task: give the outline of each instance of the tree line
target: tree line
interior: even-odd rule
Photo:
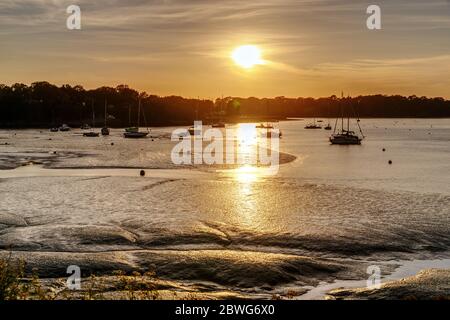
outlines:
[[[58,126],[64,123],[74,127],[86,123],[91,124],[93,115],[97,126],[102,126],[106,116],[108,126],[115,127],[133,126],[137,123],[139,99],[141,103],[141,126],[189,125],[195,120],[202,120],[207,123],[219,121],[241,121],[250,120],[254,121],[277,120],[300,117],[336,117],[349,115],[359,117],[450,117],[450,101],[440,97],[432,98],[412,96],[406,97],[398,95],[376,95],[340,98],[335,96],[323,98],[288,98],[284,97],[268,98],[254,98],[225,97],[214,100],[193,99],[176,96],[163,97],[151,94],[141,93],[125,85],[114,87],[104,87],[88,90],[79,85],[74,86],[68,85],[57,86],[46,82],[35,82],[28,86],[20,83],[9,86],[0,84],[0,127],[45,127]]]

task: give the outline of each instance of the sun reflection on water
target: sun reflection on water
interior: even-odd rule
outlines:
[[[250,165],[246,165],[234,170],[233,171],[233,176],[234,174],[236,180],[242,183],[247,183],[247,184],[255,182],[259,179],[259,172],[258,168],[255,167]]]
[[[235,203],[239,205],[236,208],[236,218],[241,226],[245,226],[251,228],[253,228],[258,225],[258,200],[255,196],[254,187],[259,178],[258,168],[249,165],[245,165],[233,171],[234,177],[237,182],[236,195]]]
[[[268,174],[267,168],[258,165],[259,158],[258,160],[260,150],[257,149],[262,145],[263,136],[254,123],[241,123],[236,126],[234,135],[235,143],[235,155],[239,165],[239,167],[225,170],[217,170],[223,173],[227,176],[238,182],[248,184],[255,183]]]
[[[237,130],[237,132],[238,142],[242,145],[248,146],[255,145],[257,141],[257,132],[256,125],[254,124],[239,124]]]

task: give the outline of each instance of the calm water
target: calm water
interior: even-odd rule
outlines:
[[[267,294],[338,279],[366,279],[366,265],[397,259],[445,258],[450,245],[450,119],[371,119],[361,121],[366,138],[361,146],[330,146],[327,140],[329,133],[323,130],[304,130],[305,120],[279,123],[284,135],[279,149],[284,153],[294,155],[297,160],[282,165],[277,176],[267,176],[259,169],[248,167],[230,170],[208,168],[176,170],[169,160],[173,144],[167,138],[173,128],[154,129],[154,133],[163,137],[155,140],[124,141],[117,130],[110,137],[84,141],[72,133],[53,135],[49,141],[50,133],[30,130],[13,133],[0,131],[0,156],[3,167],[34,161],[53,167],[139,167],[156,168],[147,172],[147,178],[138,178],[136,169],[43,169],[35,165],[0,172],[0,246],[21,253],[46,276],[64,276],[67,264],[78,264],[87,269],[106,273],[116,269],[154,269],[159,276],[187,283],[197,290],[228,290],[250,294]],[[394,270],[387,263],[382,269],[386,275]],[[8,141],[10,145],[2,146],[1,141]]]
[[[367,119],[360,122],[367,137],[361,146],[332,146],[327,143],[326,138],[330,133],[304,130],[296,123],[283,123],[285,137],[282,150],[299,156],[299,161],[282,169],[282,175],[303,179],[309,179],[326,183],[340,183],[365,188],[372,188],[406,190],[411,190],[423,193],[432,192],[450,193],[450,119]],[[388,165],[389,160],[393,160],[393,166]]]

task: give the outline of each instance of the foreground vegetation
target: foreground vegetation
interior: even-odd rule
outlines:
[[[117,271],[110,275],[97,276],[93,274],[82,280],[81,290],[72,290],[68,289],[66,278],[40,279],[35,271],[27,276],[25,265],[22,261],[15,260],[10,256],[5,259],[0,259],[0,301],[9,300],[157,300],[161,299],[168,300],[186,300],[243,298],[228,292],[214,292],[209,294],[192,291],[173,282],[157,279],[154,272],[148,272],[144,273],[134,272],[127,274],[122,271]]]

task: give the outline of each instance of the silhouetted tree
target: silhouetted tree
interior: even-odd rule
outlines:
[[[188,99],[178,96],[161,97],[156,95],[142,93],[141,98],[142,107],[141,114],[149,125],[187,125],[198,119],[208,122],[219,118],[223,120],[237,121],[243,117],[257,121],[284,119],[288,117],[335,117],[348,114],[363,117],[450,117],[450,102],[441,97],[430,98],[413,95],[406,97],[398,95],[376,95],[340,98],[333,96],[325,98],[287,98],[282,96],[270,99],[251,97],[247,98],[231,97],[219,98],[215,100]],[[86,91],[81,85],[72,86],[68,84],[58,87],[45,81],[33,83],[29,86],[19,83],[9,86],[0,84],[0,127],[48,127],[65,123],[74,126],[89,123],[94,109],[98,123],[102,123],[105,103],[107,103],[108,122],[110,126],[122,127],[136,124],[139,92],[123,84],[116,87],[102,87]]]

